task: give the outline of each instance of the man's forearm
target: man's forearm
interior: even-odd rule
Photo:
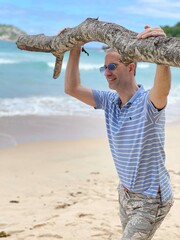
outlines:
[[[161,65],[157,65],[155,79],[154,85],[155,85],[158,90],[159,88],[159,93],[163,95],[168,96],[170,90],[171,84],[171,71],[169,66]]]
[[[81,48],[75,48],[70,51],[70,52],[68,61],[65,74],[65,92],[68,94],[70,94],[76,87],[80,85],[80,80],[79,67],[79,63]]]
[[[157,65],[156,73],[155,77],[154,84],[150,92],[150,99],[153,103],[157,109],[161,109],[165,107],[167,103],[167,98],[170,90],[171,84],[171,74],[170,67],[168,66],[161,65]]]

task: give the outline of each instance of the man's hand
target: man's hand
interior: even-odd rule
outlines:
[[[155,27],[151,28],[150,26],[146,25],[144,28],[145,30],[137,35],[137,36],[138,39],[142,39],[150,37],[165,36],[166,36],[165,32],[164,31],[161,27],[157,26],[159,27]]]

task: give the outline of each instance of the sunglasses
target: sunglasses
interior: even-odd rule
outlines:
[[[116,69],[117,68],[117,64],[113,63],[108,64],[107,66],[105,65],[101,67],[99,68],[101,69],[99,69],[101,73],[103,73],[108,69],[110,71],[112,71]]]

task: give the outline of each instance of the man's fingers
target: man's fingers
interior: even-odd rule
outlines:
[[[147,25],[148,26],[143,27],[145,28],[145,30],[137,35],[137,37],[138,39],[150,37],[153,36],[151,37],[162,36],[166,36],[166,35],[163,30],[162,28],[158,27],[153,27],[153,28]]]

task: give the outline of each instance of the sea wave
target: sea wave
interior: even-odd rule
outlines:
[[[43,116],[85,116],[98,117],[96,116],[103,117],[105,113],[101,110],[95,110],[91,107],[69,96],[65,97],[37,97],[15,98],[10,98],[0,99],[0,117],[26,116],[30,115]],[[180,121],[180,99],[174,97],[170,99],[166,111],[167,122],[172,123]]]
[[[31,115],[46,116],[55,115],[59,116],[64,115],[75,115],[82,116],[89,115],[94,116],[94,114],[97,116],[97,114],[102,115],[102,111],[96,111],[96,115],[95,110],[91,107],[73,98],[69,97],[28,97],[26,98],[12,98],[0,99],[0,117],[15,116],[24,116]]]
[[[99,64],[87,63],[80,63],[79,67],[81,71],[82,70],[86,70],[86,71],[90,70],[94,70],[98,69],[103,65]],[[56,63],[50,62],[47,63],[50,68],[54,68],[55,64]],[[67,65],[66,61],[65,63],[62,64],[62,70],[65,70]]]
[[[30,58],[32,57],[26,58],[22,57],[17,59],[15,59],[8,57],[9,58],[2,57],[4,58],[0,58],[0,64],[29,64],[34,65],[34,64],[40,67],[45,66],[43,67],[54,68],[55,64],[55,60],[53,63],[53,61],[43,60],[43,58],[38,57]],[[90,62],[80,62],[79,66],[80,70],[89,71],[93,70],[97,70],[103,65],[103,61],[102,64],[98,63]],[[152,67],[151,66],[151,64],[147,63],[138,63],[137,67],[140,69],[144,69]],[[62,65],[62,70],[65,70],[67,65],[67,61],[65,60]]]
[[[7,58],[0,58],[0,64],[27,64],[36,65],[40,67],[43,66],[45,66],[49,68],[54,68],[55,66],[55,62],[44,61],[36,59],[32,61],[33,60],[28,59],[24,59],[14,60]],[[79,70],[84,70],[86,71],[99,69],[101,66],[101,64],[89,63],[80,63],[79,68],[81,69]],[[62,66],[62,70],[65,70],[67,65],[67,62],[63,62]]]
[[[16,64],[21,62],[19,61],[10,59],[0,58],[0,64]]]
[[[137,66],[137,68],[144,69],[150,68],[151,66],[151,64],[147,63],[138,63]]]
[[[79,67],[81,71],[82,70],[95,70],[100,68],[103,64],[86,63],[80,63]],[[138,63],[137,68],[144,69],[150,68],[151,66],[150,64],[146,63]],[[56,63],[50,62],[48,62],[48,66],[51,68],[54,68],[55,64]],[[65,70],[67,65],[66,61],[65,63],[62,64],[62,70]]]

